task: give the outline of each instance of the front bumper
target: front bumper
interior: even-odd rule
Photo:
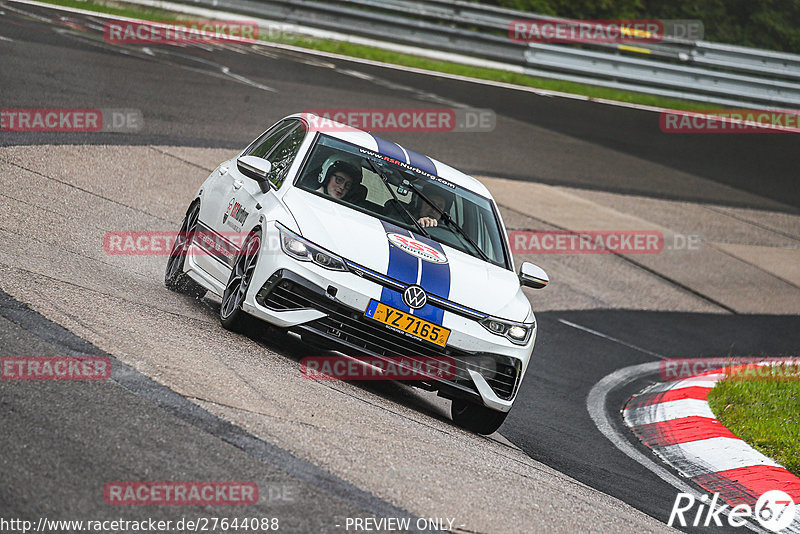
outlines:
[[[380,285],[355,296],[352,286],[377,285],[358,278],[351,273],[330,273],[333,278],[349,277],[360,282],[348,286],[321,278],[317,268],[307,263],[299,264],[290,260],[290,264],[276,270],[260,285],[253,288],[255,292],[249,312],[275,324],[288,327],[292,331],[334,350],[353,356],[367,356],[397,363],[397,358],[432,357],[444,357],[455,363],[455,374],[450,380],[430,375],[430,380],[415,380],[412,385],[437,392],[444,397],[462,399],[483,404],[492,409],[505,412],[510,410],[526,368],[535,336],[535,330],[527,347],[506,347],[472,338],[461,331],[453,330],[450,344],[443,348],[390,329],[364,316],[366,303],[380,293]],[[464,348],[468,339],[473,339],[471,350]],[[491,358],[494,363],[493,369],[487,366],[487,358]],[[316,281],[312,281],[294,271],[299,271]],[[482,332],[483,327],[470,320]],[[302,317],[302,322],[290,323]],[[461,347],[451,341],[461,341]],[[483,337],[492,335],[481,332]]]

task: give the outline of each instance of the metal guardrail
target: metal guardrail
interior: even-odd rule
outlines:
[[[666,36],[661,44],[651,44],[649,48],[663,51],[670,50],[672,57],[699,66],[705,65],[734,71],[766,73],[800,80],[800,55],[779,52],[704,41],[694,41]],[[507,31],[510,22],[517,19],[524,19],[555,22],[564,22],[565,18],[535,14],[459,0],[427,0],[423,2],[415,0],[354,0],[345,3],[354,4],[362,2],[377,5],[404,7],[406,11],[420,10],[420,3],[425,6],[420,12],[426,15],[430,14],[461,25],[473,25],[489,29]],[[594,46],[616,48],[616,46],[599,43]],[[678,57],[680,53],[687,54],[685,58]]]
[[[788,79],[800,80],[800,56],[781,52],[747,48],[737,46],[701,41],[697,41],[692,52],[692,61],[696,64],[706,66],[759,74],[765,74]]]
[[[578,80],[603,86],[627,88],[642,92],[729,105],[756,105],[760,107],[800,106],[800,56],[737,46],[665,37],[658,42],[625,46],[615,43],[550,44],[514,42],[508,35],[509,24],[516,19],[566,22],[561,18],[545,16],[458,0],[353,0],[336,2],[315,0],[176,0],[182,3],[200,6],[401,44],[474,57],[512,65],[531,75]]]

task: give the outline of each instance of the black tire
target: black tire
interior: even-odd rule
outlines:
[[[453,400],[451,406],[451,415],[454,422],[459,426],[469,431],[484,435],[489,435],[498,430],[503,423],[506,417],[508,412],[501,412],[487,408],[483,406],[461,400]]]
[[[196,231],[199,214],[199,202],[195,202],[190,205],[167,262],[165,273],[165,286],[172,291],[189,295],[197,299],[203,298],[207,290],[188,276],[184,271],[185,259],[192,237]]]
[[[237,256],[230,276],[223,293],[220,309],[220,321],[223,327],[234,332],[244,333],[258,321],[242,310],[242,304],[249,288],[256,265],[261,241],[261,230],[255,230],[248,235]]]

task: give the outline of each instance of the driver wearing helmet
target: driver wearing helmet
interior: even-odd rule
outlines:
[[[417,198],[418,206],[416,212],[418,218],[417,222],[422,227],[433,227],[437,226],[440,218],[440,213],[431,205],[420,198]],[[422,191],[423,195],[439,208],[442,212],[448,212],[453,199],[449,196],[447,192],[438,187],[432,186],[425,186]]]
[[[362,176],[360,169],[353,164],[343,160],[335,160],[326,161],[327,167],[323,164],[323,170],[320,174],[321,186],[316,190],[337,199],[343,199],[356,185],[360,184]]]

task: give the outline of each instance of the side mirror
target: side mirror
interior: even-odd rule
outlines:
[[[549,277],[543,269],[536,265],[529,262],[523,262],[520,267],[519,278],[522,285],[530,287],[534,289],[541,289],[547,286],[549,282]]]
[[[246,176],[255,180],[259,185],[262,192],[268,192],[272,184],[266,179],[272,168],[271,163],[267,160],[254,156],[243,156],[237,159],[237,167],[240,172]]]

